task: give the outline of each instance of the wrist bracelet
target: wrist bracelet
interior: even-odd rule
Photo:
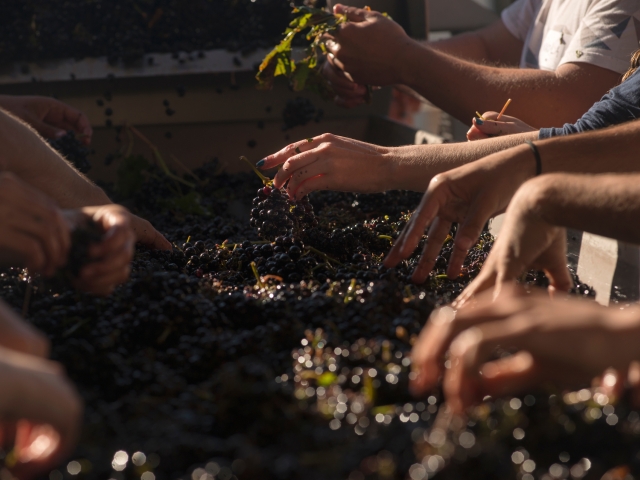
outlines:
[[[536,176],[540,176],[542,172],[542,165],[541,156],[539,151],[537,147],[532,141],[528,140],[524,142],[530,147],[530,148],[533,153],[534,156],[536,161]]]

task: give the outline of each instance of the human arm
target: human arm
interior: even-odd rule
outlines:
[[[41,139],[35,131],[23,122],[7,112],[0,110],[0,144],[3,150],[0,160],[0,169],[12,173],[56,202],[59,207],[67,209],[74,209],[86,206],[106,205],[113,203],[102,189],[98,187],[78,171]],[[145,220],[134,216],[132,222],[139,242],[154,248],[171,249],[170,243]]]
[[[7,305],[0,300],[0,346],[19,352],[26,354],[44,358],[48,356],[50,347],[48,339],[42,333],[31,326],[31,324],[23,320]]]
[[[488,220],[506,209],[513,196],[520,186],[536,175],[536,162],[528,145],[522,145],[509,150],[497,153],[478,161],[435,176],[429,186],[420,205],[401,234],[385,261],[386,267],[392,267],[412,255],[427,227],[429,227],[429,238],[413,277],[415,282],[423,283],[431,271],[452,223],[459,224],[447,274],[452,278],[458,275],[465,257],[475,243]],[[542,173],[566,172],[579,173],[627,173],[639,171],[637,159],[637,137],[640,133],[640,120],[608,129],[566,137],[562,137],[536,142],[541,159]],[[612,143],[616,145],[615,155],[611,149]],[[471,144],[483,144],[493,139]]]
[[[523,42],[515,37],[506,27],[501,19],[492,24],[476,31],[463,33],[446,39],[427,43],[431,48],[449,55],[476,63],[500,65],[517,67],[522,52]],[[350,108],[366,103],[367,90],[365,84],[358,84],[349,79],[342,70],[330,62],[326,62],[323,66],[323,75],[332,85],[337,94],[335,103]],[[339,4],[334,7],[334,12],[338,14],[353,14],[359,10],[351,7],[345,7]]]
[[[578,387],[586,384],[609,368],[624,372],[638,356],[637,343],[640,336],[640,310],[636,307],[624,310],[602,307],[593,302],[575,299],[551,299],[540,293],[524,295],[512,289],[504,292],[499,302],[492,302],[490,295],[480,299],[474,307],[457,311],[454,318],[450,310],[435,313],[421,334],[412,352],[412,363],[415,375],[410,387],[415,396],[424,396],[436,385],[440,373],[444,371],[444,390],[447,401],[456,413],[463,413],[466,408],[481,401],[487,395],[498,397],[518,394],[544,384],[554,384],[561,389]],[[496,361],[493,356],[498,345],[505,349],[517,349],[519,353]],[[445,352],[449,352],[450,370],[443,371],[442,362]]]
[[[506,98],[517,100],[511,110],[512,115],[537,128],[573,122],[591,107],[604,93],[618,82],[620,75],[616,72],[584,62],[564,63],[554,71],[534,69],[503,68],[471,62],[440,51],[429,44],[424,45],[412,39],[394,22],[378,13],[352,9],[349,22],[336,33],[333,41],[327,43],[329,61],[342,70],[348,72],[355,82],[361,85],[388,85],[401,84],[410,87],[436,105],[462,121],[471,117],[476,110],[489,111],[504,103]]]
[[[13,465],[7,464],[13,475],[21,479],[30,479],[47,472],[63,461],[67,455],[71,453],[79,433],[82,414],[82,402],[75,390],[66,378],[60,365],[37,357],[26,355],[0,347],[0,377],[3,387],[0,393],[0,414],[2,421],[0,428],[3,434],[0,440],[0,447],[9,447],[12,443],[16,457]]]
[[[505,283],[512,282],[522,273],[533,268],[546,271],[551,287],[556,290],[565,291],[571,288],[571,278],[566,266],[566,227],[606,236],[630,243],[640,243],[640,231],[636,221],[640,214],[640,175],[603,175],[595,176],[560,174],[551,174],[528,181],[520,188],[509,205],[502,230],[478,277],[466,288],[457,301],[457,305],[461,307],[479,293],[493,288],[495,298]]]
[[[522,144],[525,140],[537,138],[537,132],[489,139],[484,142],[404,146],[400,147],[383,147],[330,134],[321,135],[312,139],[296,142],[258,163],[259,169],[268,170],[283,164],[275,178],[275,185],[279,188],[289,181],[287,189],[291,197],[300,198],[314,190],[333,190],[369,193],[398,189],[417,191],[425,191],[434,175],[474,161],[498,151]]]
[[[0,95],[0,107],[10,112],[31,126],[41,135],[46,138],[53,139],[62,137],[69,131],[73,131],[77,134],[82,136],[82,142],[86,145],[90,145],[93,131],[88,119],[84,113],[68,105],[53,98],[38,96],[28,96]]]

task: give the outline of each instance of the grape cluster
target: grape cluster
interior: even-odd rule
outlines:
[[[64,273],[69,275],[72,278],[76,278],[82,268],[90,262],[89,250],[91,246],[100,243],[103,237],[103,232],[99,225],[89,218],[75,227],[71,234],[71,245],[68,256],[68,260],[64,268]]]
[[[260,238],[272,240],[279,236],[287,235],[292,232],[299,233],[318,224],[314,214],[313,207],[310,203],[308,197],[305,197],[298,202],[291,201],[285,191],[266,186],[258,190],[258,195],[253,201],[253,206],[250,223],[252,227],[256,227]]]
[[[78,140],[75,133],[70,130],[67,134],[57,139],[52,139],[48,140],[49,145],[57,151],[76,167],[81,173],[86,173],[92,168],[88,158],[92,151]]]
[[[298,126],[303,126],[312,121],[320,122],[324,116],[324,111],[321,109],[317,109],[309,99],[301,97],[297,97],[287,101],[282,115],[284,123],[283,130],[288,130]]]

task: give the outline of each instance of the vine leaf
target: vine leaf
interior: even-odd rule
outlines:
[[[308,7],[297,7],[292,11],[296,16],[286,30],[284,39],[267,55],[260,66],[257,76],[259,90],[268,90],[272,88],[276,77],[281,76],[288,78],[294,91],[298,92],[306,89],[317,92],[328,98],[332,98],[333,92],[330,86],[319,73],[320,57],[326,52],[322,39],[324,35],[336,30],[339,26],[347,21],[346,16],[342,15],[335,15],[324,10]],[[293,57],[293,42],[296,37],[306,32],[306,39],[309,43],[303,59],[296,61]]]

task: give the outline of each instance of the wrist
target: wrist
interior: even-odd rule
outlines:
[[[405,85],[414,88],[420,84],[420,70],[418,66],[424,63],[420,58],[428,51],[430,47],[422,45],[411,38],[407,37],[406,42],[398,49],[399,55],[395,56],[395,64],[392,66],[398,74],[397,84]]]

